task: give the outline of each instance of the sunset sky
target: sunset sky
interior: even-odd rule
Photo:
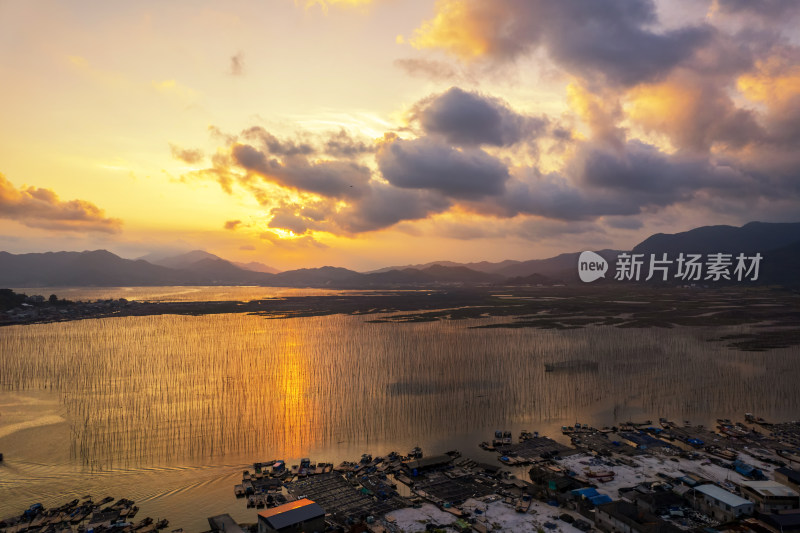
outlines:
[[[628,248],[652,233],[682,231],[700,225],[800,221],[800,1],[787,0],[308,0],[125,2],[0,0],[0,249],[14,253],[105,248],[130,259],[154,252],[205,250],[236,261],[258,261],[280,269],[334,265],[360,270],[443,259],[466,261],[540,258],[583,249]]]

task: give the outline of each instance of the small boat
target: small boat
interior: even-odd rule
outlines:
[[[156,529],[163,529],[167,527],[169,522],[168,521],[167,519],[163,519],[159,521],[158,521],[155,526]]]
[[[526,495],[521,498],[517,500],[515,508],[516,512],[521,513],[527,513],[530,508],[531,504],[531,497]]]
[[[244,485],[238,484],[240,485],[235,485],[234,490],[235,495],[237,498],[241,498],[245,496],[245,490],[243,486]]]
[[[614,478],[616,474],[614,471],[602,471],[598,472],[590,471],[585,474],[591,478]]]
[[[148,526],[152,524],[153,522],[152,518],[148,517],[142,520],[134,526],[134,529],[141,529]]]

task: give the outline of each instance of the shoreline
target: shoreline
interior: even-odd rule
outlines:
[[[352,315],[395,314],[366,321],[374,323],[399,323],[492,317],[505,318],[504,322],[480,327],[503,328],[575,329],[596,325],[623,328],[669,328],[679,326],[701,327],[758,326],[757,331],[712,339],[727,343],[730,348],[748,351],[759,351],[800,345],[800,293],[778,292],[765,288],[699,290],[691,289],[631,289],[622,292],[605,288],[583,289],[561,288],[532,288],[440,289],[421,292],[383,291],[317,296],[292,296],[246,301],[200,301],[154,302],[113,299],[90,302],[68,302],[52,305],[40,300],[0,313],[0,326],[24,325],[92,319],[173,314],[192,316],[237,313],[251,314],[270,319],[279,319],[340,314]]]

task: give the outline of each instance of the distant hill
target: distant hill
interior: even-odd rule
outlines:
[[[580,252],[574,252],[559,255],[551,258],[525,261],[500,269],[497,273],[511,278],[516,277],[525,277],[534,274],[538,274],[546,276],[550,278],[559,279],[569,282],[578,282],[577,270],[576,266]],[[612,265],[620,251],[604,249],[596,252],[603,257]]]
[[[261,273],[243,269],[223,259],[218,259],[207,258],[196,262],[184,268],[183,270],[194,273],[198,278],[208,280],[209,283],[215,285],[219,284],[234,285],[260,285],[269,284],[272,274]]]
[[[214,254],[201,250],[194,250],[188,252],[169,254],[171,253],[152,253],[139,258],[153,264],[178,269],[187,269],[192,270],[196,267],[203,269],[209,267],[208,262],[203,266],[198,264],[203,261],[224,261],[240,269],[255,272],[274,274],[280,271],[262,263],[257,262],[241,263],[226,260]]]
[[[300,269],[277,273],[266,272],[270,267],[258,263],[236,264],[201,250],[167,256],[150,254],[150,261],[124,259],[104,250],[78,252],[57,252],[22,254],[0,253],[0,287],[93,286],[224,285],[249,285],[351,289],[497,285],[551,285],[555,283],[579,284],[577,263],[580,252],[566,253],[551,258],[522,261],[479,262],[463,264],[447,261],[431,262],[417,268],[405,267],[385,269],[364,273],[332,266]],[[739,228],[730,226],[708,226],[670,235],[658,234],[649,237],[633,248],[633,252],[647,255],[666,253],[674,260],[679,253],[761,253],[764,258],[758,282],[796,286],[800,284],[800,223],[768,223],[752,222]],[[594,283],[598,285],[613,283],[616,260],[621,251],[600,249],[599,254],[609,262],[609,274]]]
[[[307,268],[283,272],[271,276],[271,282],[277,286],[304,287],[319,287],[349,285],[363,275],[357,272],[344,268],[328,266],[317,268]]]
[[[201,250],[194,250],[189,252],[163,257],[156,257],[149,259],[145,259],[150,263],[171,268],[182,269],[190,267],[196,263],[205,260],[222,260],[222,258],[208,252]]]
[[[195,250],[185,253],[155,260],[155,264],[170,268],[191,272],[196,279],[204,280],[208,283],[214,285],[224,284],[235,285],[264,284],[268,282],[269,275],[242,268],[211,253],[201,250]]]
[[[51,252],[14,255],[6,252],[0,252],[0,286],[9,287],[84,286],[124,286],[196,284],[194,275],[165,267],[151,264],[145,261],[123,259],[105,250],[79,252]]]
[[[463,266],[444,266],[440,264],[434,264],[423,269],[409,268],[363,274],[362,282],[370,286],[388,287],[408,285],[425,286],[432,285],[465,284],[469,285],[488,284],[503,280],[505,276],[500,276],[470,269]]]
[[[232,261],[231,263],[237,266],[237,267],[256,272],[275,274],[282,272],[275,268],[269,266],[262,263],[253,261],[245,263]]]
[[[752,222],[740,227],[723,225],[699,227],[688,231],[672,234],[655,234],[634,247],[632,252],[659,257],[666,252],[668,259],[675,260],[681,254],[708,254],[721,253],[732,254],[731,261],[736,264],[736,256],[741,252],[751,257],[758,252],[762,255],[757,283],[762,284],[778,284],[786,286],[800,286],[800,223],[774,223]],[[732,279],[721,283],[737,283]]]
[[[464,266],[452,266],[433,265],[420,271],[436,281],[445,282],[478,283],[489,283],[499,281],[505,278],[505,276],[483,272]]]
[[[772,223],[752,222],[740,227],[723,225],[699,227],[691,230],[674,234],[654,234],[633,248],[633,253],[667,253],[672,256],[681,253],[714,253],[718,252],[735,253],[746,253],[763,252],[787,246],[800,241],[800,223]]]
[[[774,284],[778,284],[795,287],[800,287],[800,241],[789,245],[765,252],[765,258],[760,275],[760,279],[763,283]]]
[[[501,269],[516,264],[520,263],[520,261],[512,260],[506,260],[495,263],[486,261],[465,263],[461,263],[450,261],[435,261],[422,264],[398,266],[387,267],[367,272],[367,274],[380,273],[396,270],[404,270],[408,269],[421,270],[425,270],[433,266],[454,267],[465,267],[471,270],[486,273],[496,273]]]

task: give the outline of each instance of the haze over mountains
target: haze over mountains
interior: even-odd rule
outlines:
[[[249,285],[359,289],[421,287],[456,285],[546,285],[578,283],[577,266],[579,251],[537,260],[462,263],[439,261],[419,265],[395,266],[364,273],[342,268],[328,266],[280,272],[260,263],[233,263],[208,252],[197,250],[170,256],[151,254],[135,260],[124,259],[104,250],[80,252],[56,252],[21,254],[0,253],[0,287],[211,285]],[[666,253],[673,257],[681,253],[760,253],[764,257],[760,282],[797,286],[800,272],[800,223],[767,223],[753,222],[741,227],[723,226],[707,226],[676,234],[655,234],[635,246],[631,252],[649,255]],[[614,264],[620,250],[599,250],[599,254],[607,260],[613,278]]]

